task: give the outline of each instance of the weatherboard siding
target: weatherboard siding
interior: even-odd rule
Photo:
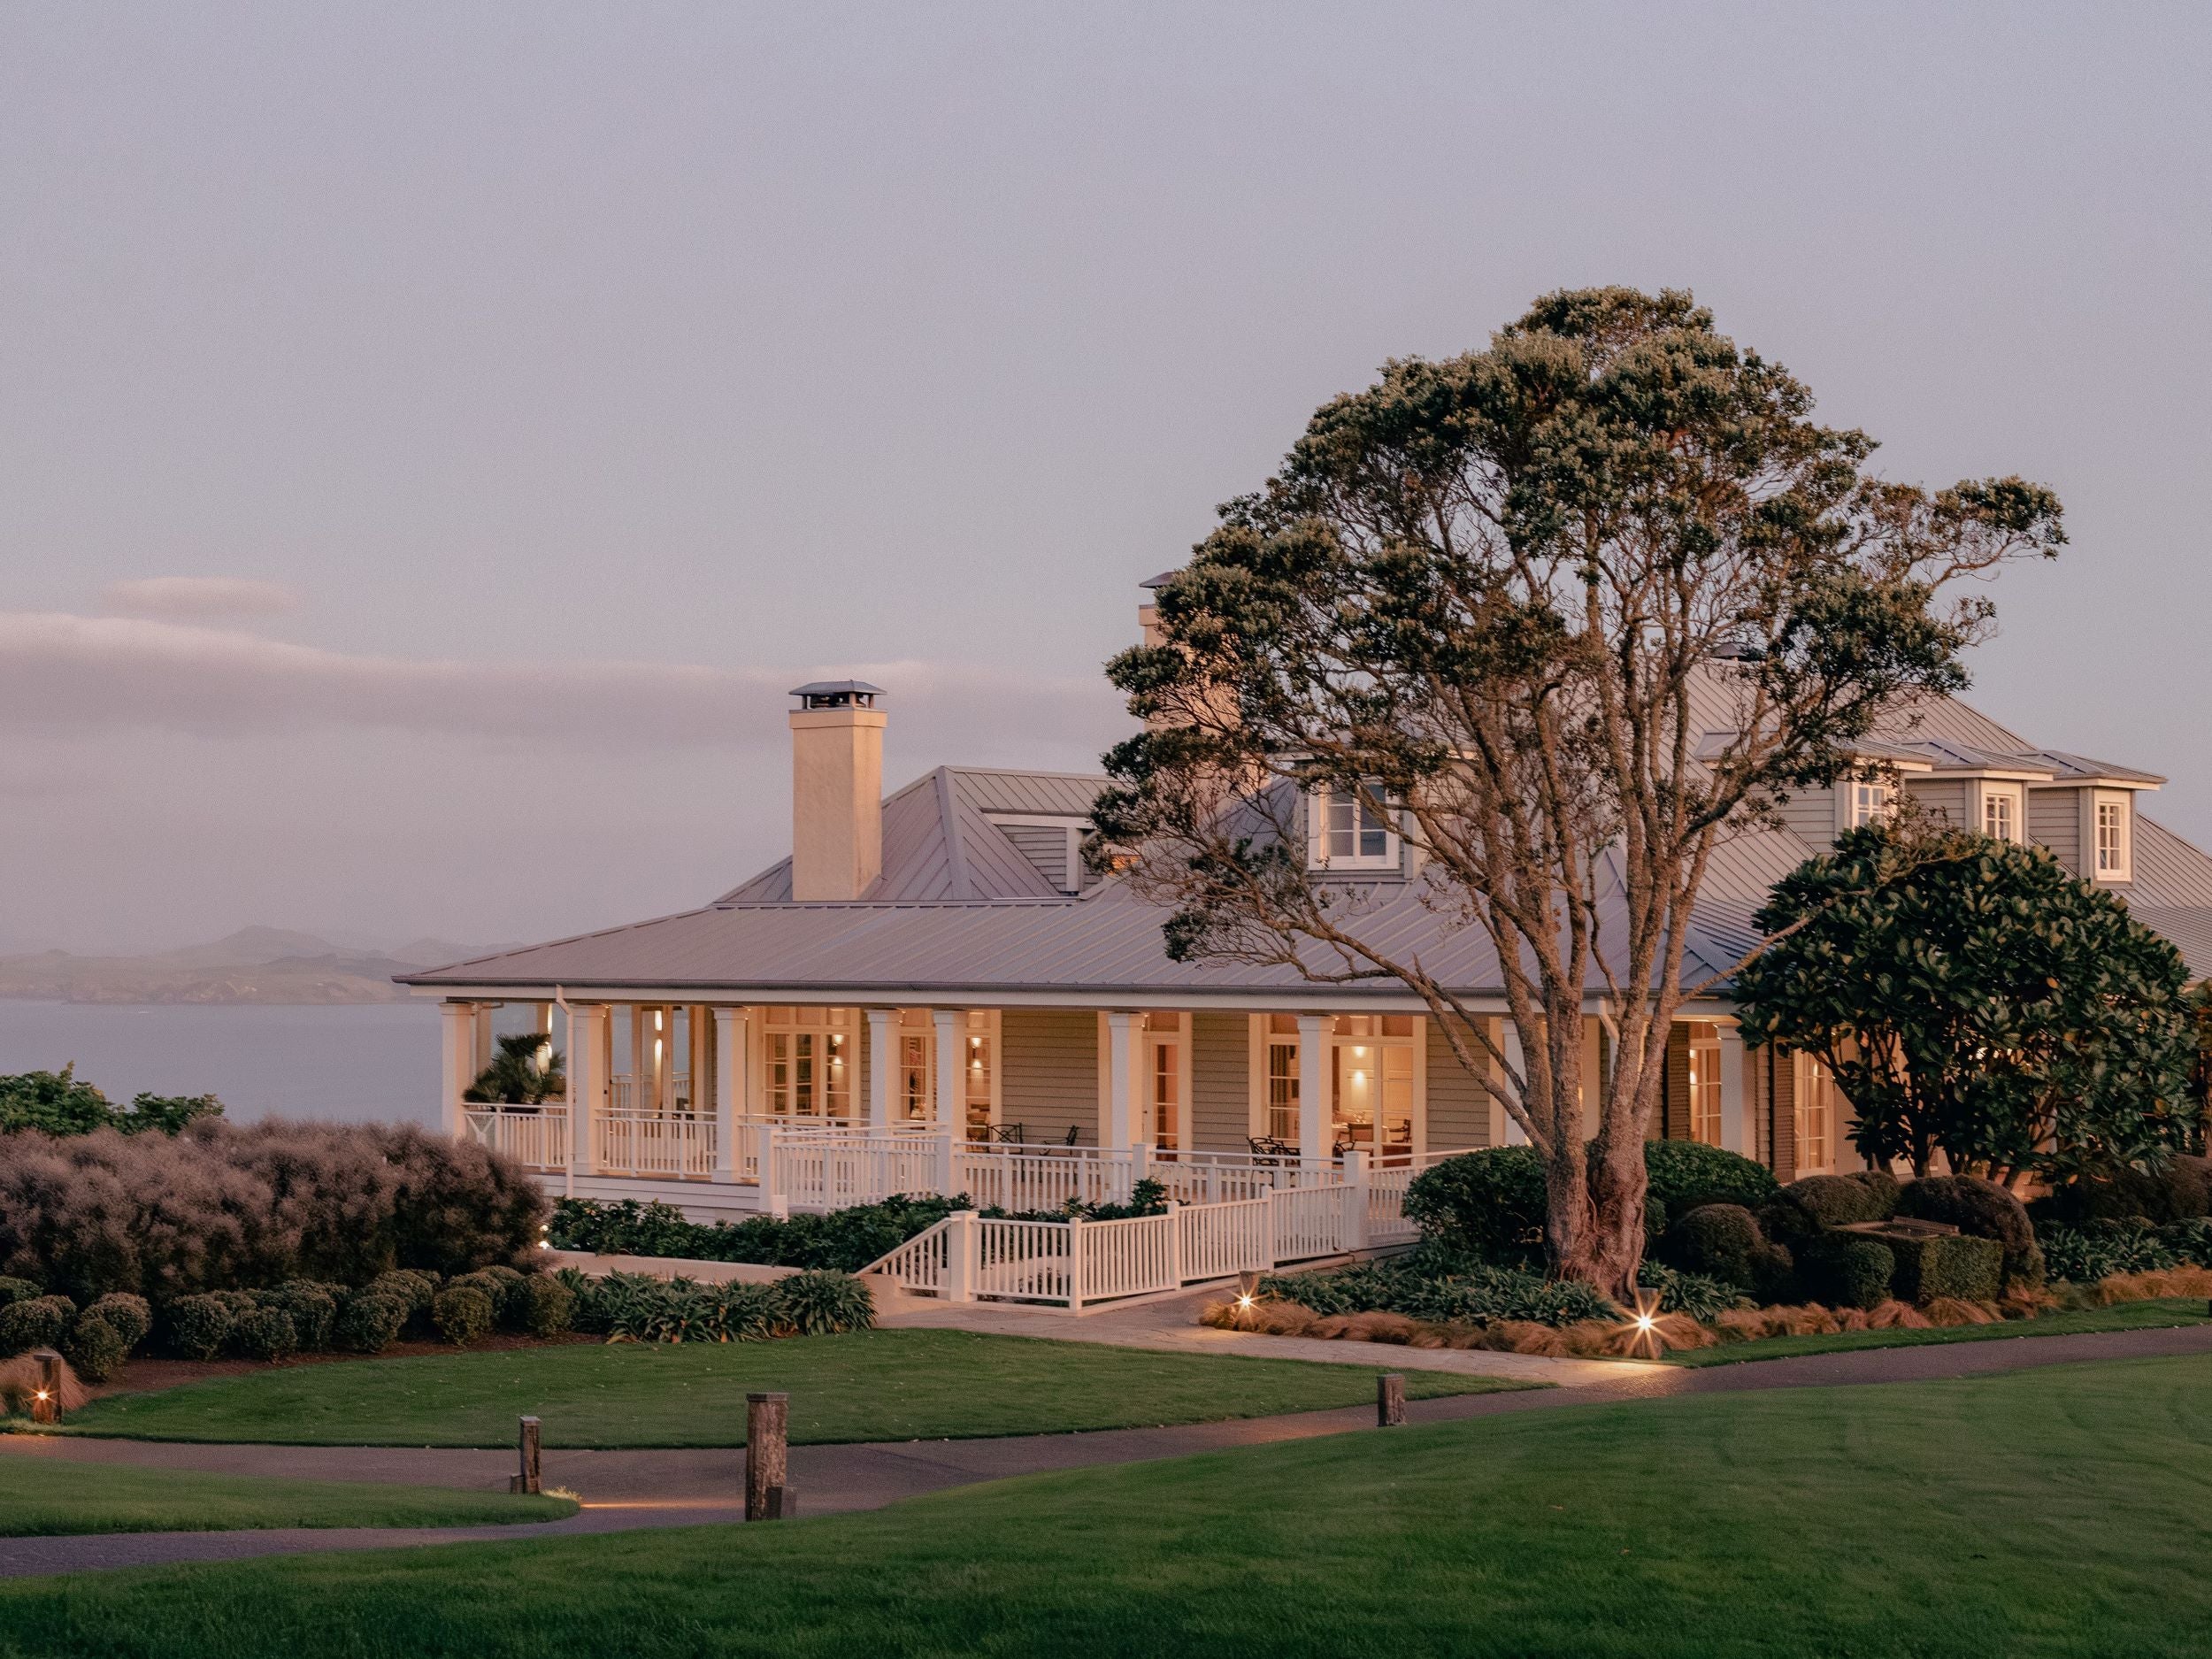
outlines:
[[[1091,1010],[1005,1009],[1001,1015],[1002,1121],[1022,1124],[1030,1141],[1062,1141],[1071,1125],[1079,1131],[1079,1144],[1097,1147],[1100,1115],[1097,1017]]]
[[[1244,1013],[1198,1011],[1190,1016],[1192,1051],[1191,1091],[1193,1148],[1199,1151],[1246,1152],[1248,1148],[1250,1087],[1248,1078],[1250,1044],[1248,1017]]]
[[[1432,1150],[1487,1147],[1490,1143],[1491,1096],[1462,1065],[1440,1022],[1431,1018],[1423,1022],[1426,1031],[1425,1060],[1427,1146]]]

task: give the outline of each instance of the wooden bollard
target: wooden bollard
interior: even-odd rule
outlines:
[[[750,1522],[789,1517],[795,1509],[787,1493],[788,1394],[780,1392],[748,1394],[745,1520]]]
[[[1405,1423],[1405,1380],[1402,1374],[1388,1373],[1378,1376],[1378,1427],[1399,1426]]]
[[[541,1420],[534,1416],[524,1416],[519,1418],[518,1433],[519,1471],[511,1484],[511,1491],[536,1495],[541,1492]]]
[[[35,1350],[30,1356],[37,1365],[37,1376],[31,1412],[34,1423],[58,1426],[62,1417],[63,1358],[58,1351],[49,1347]]]

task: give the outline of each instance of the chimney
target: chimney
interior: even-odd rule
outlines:
[[[790,692],[800,703],[788,717],[793,736],[793,836],[792,895],[797,901],[856,899],[881,874],[882,735],[887,717],[875,706],[883,691],[864,681],[811,682]]]

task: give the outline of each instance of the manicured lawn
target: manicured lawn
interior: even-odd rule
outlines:
[[[1774,1338],[1704,1349],[1675,1351],[1666,1356],[1671,1363],[1695,1367],[1782,1358],[1837,1351],[2008,1339],[2029,1339],[2070,1334],[2191,1325],[2208,1323],[2208,1307],[2203,1300],[2175,1298],[2122,1303],[2108,1307],[2059,1312],[2031,1321],[2008,1321],[1998,1325],[1921,1329],[1900,1329]]]
[[[1556,1655],[1576,1659],[1740,1659],[1764,1655],[2002,1659],[2058,1655],[2200,1655],[2212,1617],[2205,1491],[2212,1478],[2212,1358],[2066,1366],[1962,1381],[1686,1398],[1504,1417],[1034,1478],[937,1495],[871,1514],[793,1522],[36,1580],[0,1585],[0,1654],[236,1659],[341,1651],[351,1655]]]
[[[107,1466],[12,1451],[0,1453],[0,1536],[147,1531],[213,1531],[247,1528],[450,1525],[541,1522],[573,1514],[577,1506],[569,1500],[411,1486],[235,1477],[188,1471]]]
[[[111,1395],[74,1414],[72,1426],[84,1432],[147,1439],[348,1445],[506,1446],[520,1414],[541,1416],[547,1445],[578,1448],[741,1445],[749,1390],[787,1390],[794,1441],[833,1442],[1006,1435],[1216,1420],[1343,1406],[1373,1399],[1375,1372],[1393,1368],[1386,1351],[1348,1365],[1163,1353],[938,1330],[894,1330],[751,1344],[586,1345],[278,1368],[143,1394]],[[1511,1386],[1491,1379],[1415,1371],[1407,1378],[1416,1398]]]

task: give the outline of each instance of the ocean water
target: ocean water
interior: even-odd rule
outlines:
[[[135,1006],[0,1000],[0,1074],[59,1068],[66,1062],[119,1104],[142,1091],[177,1095],[213,1093],[226,1103],[227,1115],[244,1121],[274,1115],[326,1121],[410,1121],[434,1126],[439,1119],[440,1028],[436,1004],[423,1002],[329,1006]]]

